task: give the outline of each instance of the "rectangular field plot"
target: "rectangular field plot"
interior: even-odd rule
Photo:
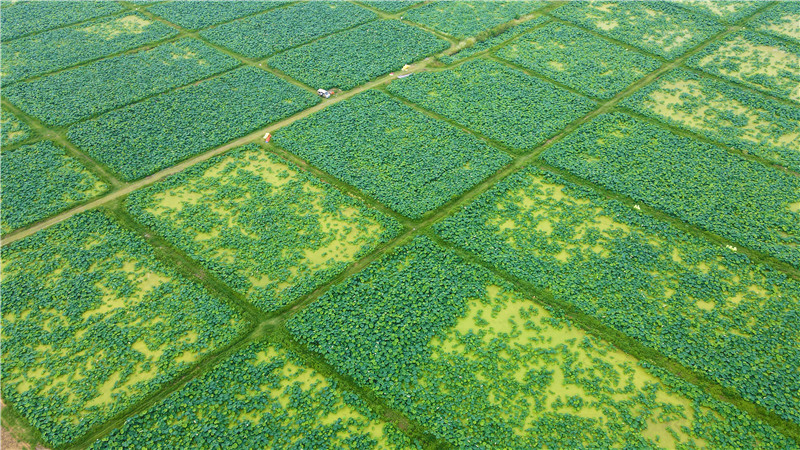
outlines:
[[[448,42],[418,28],[395,20],[381,20],[339,33],[284,52],[267,60],[267,64],[310,86],[326,89],[336,88],[347,90],[430,55],[448,48]]]
[[[800,268],[800,178],[732,154],[718,147],[673,134],[667,130],[618,113],[599,116],[544,152],[541,157],[549,163],[632,198],[646,203],[682,220],[779,259]]]
[[[201,36],[216,44],[221,45],[249,58],[261,58],[308,42],[322,36],[367,22],[378,17],[375,13],[367,9],[345,2],[327,2],[316,1],[299,3],[221,25],[201,32]],[[334,51],[325,53],[325,58],[329,58]]]
[[[271,155],[258,146],[250,145],[213,159],[131,195],[127,205],[133,215],[198,261],[264,311],[276,310],[314,289],[342,271],[347,265],[397,234],[399,226],[394,220],[364,206],[360,202],[301,172],[294,166]]]
[[[675,447],[678,442],[690,449],[696,444],[719,448],[760,445],[777,449],[790,442],[769,427],[752,420],[733,407],[715,401],[681,381],[646,370],[638,361],[603,341],[589,335],[512,290],[508,284],[481,267],[467,262],[424,237],[419,237],[335,287],[287,322],[290,333],[358,384],[370,388],[390,406],[414,418],[436,436],[457,448],[560,448]]]
[[[363,1],[359,2],[374,8],[379,9],[383,11],[391,13],[395,13],[400,11],[411,6],[422,3],[422,1],[410,0],[376,0],[374,1]]]
[[[411,10],[404,14],[403,18],[459,39],[470,37],[530,13],[548,4],[543,1],[494,1],[490,2],[482,1],[441,1],[430,3],[421,7]]]
[[[668,59],[673,59],[683,54],[692,47],[715,34],[724,30],[723,26],[711,19],[690,12],[664,2],[572,2],[553,11],[553,15],[565,20],[590,28],[604,35],[624,42],[633,46]]]
[[[174,1],[162,3],[148,7],[147,10],[167,20],[184,28],[195,30],[236,19],[240,17],[281,6],[286,3],[278,1]]]
[[[569,183],[552,174],[529,168],[506,178],[459,213],[435,226],[437,234],[493,265],[550,292],[559,301],[571,304],[607,325],[734,390],[745,398],[795,422],[800,422],[798,390],[800,382],[795,373],[800,360],[798,327],[785,319],[800,307],[800,284],[769,267],[752,263],[747,258],[719,245],[692,236],[615,201],[606,200],[591,191]]]
[[[4,90],[4,95],[15,105],[28,114],[37,118],[50,125],[66,125],[133,102],[154,94],[198,80],[237,66],[239,62],[233,58],[209,47],[196,40],[187,38],[174,42],[165,43],[154,48],[101,60],[82,66],[39,78],[29,82],[17,83]]]
[[[318,96],[260,69],[248,66],[236,69],[211,79],[201,81],[193,85],[159,95],[129,106],[109,112],[94,119],[71,126],[68,131],[69,138],[78,146],[128,180],[138,179],[284,118],[319,102]]]
[[[388,91],[509,146],[518,151],[531,150],[572,122],[598,107],[593,101],[494,61],[474,60],[449,70],[425,72],[400,80],[393,81],[388,87]]]
[[[206,448],[214,444],[235,442],[242,448],[366,449],[413,448],[407,437],[393,425],[380,421],[360,398],[348,391],[344,391],[305,364],[293,353],[276,344],[255,343],[249,345],[218,365],[211,371],[192,381],[148,410],[125,422],[123,426],[93,445],[92,449],[113,448],[146,448],[157,443],[167,448]]]
[[[773,95],[800,103],[800,47],[784,43],[775,39],[745,30],[731,35],[721,41],[713,43],[689,60],[688,64],[705,72],[725,78]]]
[[[296,122],[276,132],[275,143],[334,176],[362,190],[401,214],[416,219],[469,189],[509,162],[511,158],[467,133],[445,123],[431,118],[377,91],[367,91]]]
[[[158,262],[146,242],[97,211],[73,217],[46,230],[2,247],[2,279],[3,400],[11,404],[53,446],[65,445],[154,392],[205,355],[229,343],[245,329],[239,314],[198,286],[183,279],[172,269]]]
[[[477,41],[453,54],[440,56],[436,59],[446,64],[451,64],[460,61],[480,52],[501,44],[551,19],[546,16],[540,16],[517,24],[498,34],[483,40]]]
[[[676,70],[641,89],[623,101],[622,105],[646,115],[724,143],[744,152],[753,154],[800,172],[800,108],[785,105],[762,95],[743,90],[728,83],[711,80],[683,70]]]
[[[0,133],[1,135],[0,146],[4,147],[21,142],[31,137],[31,130],[28,125],[13,114],[3,108],[0,112]]]
[[[646,74],[655,70],[661,65],[659,61],[610,42],[574,27],[558,23],[550,23],[521,37],[498,50],[497,56],[544,75],[593,97],[607,99],[612,97]]]
[[[726,1],[690,0],[677,0],[675,4],[687,10],[701,12],[710,16],[724,23],[734,23],[752,14],[759,9],[765,6],[765,2],[759,1]]]
[[[1,23],[3,41],[8,41],[23,36],[56,28],[123,10],[122,6],[116,2],[104,1],[50,1],[46,2],[28,1],[17,4],[12,8],[4,8],[2,12]]]
[[[2,153],[0,195],[2,202],[0,229],[3,234],[45,218],[104,193],[109,187],[77,160],[67,155],[64,149],[49,141],[42,141]]]
[[[800,43],[800,3],[796,2],[780,2],[767,11],[748,23],[748,26],[755,29],[760,32],[774,35]]]
[[[2,44],[2,81],[5,86],[11,82],[54,71],[115,53],[127,50],[178,34],[175,29],[137,13],[133,12],[103,18],[18,39]]]

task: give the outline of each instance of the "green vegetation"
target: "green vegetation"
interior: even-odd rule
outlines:
[[[594,30],[601,34],[624,42],[633,46],[668,59],[674,59],[709,37],[724,30],[723,26],[711,19],[689,12],[667,2],[573,2],[554,10],[552,14],[560,18]]]
[[[189,38],[163,44],[151,49],[109,58],[27,82],[17,83],[4,90],[4,95],[24,112],[52,125],[66,125],[133,102],[154,94],[195,81],[232,68],[240,64],[235,59],[206,46],[199,41]]]
[[[418,23],[445,34],[461,39],[473,36],[530,13],[546,5],[548,2],[538,1],[441,1],[431,3],[409,11],[402,18]]]
[[[800,43],[800,3],[794,2],[779,2],[767,11],[748,23],[749,26],[761,32],[785,38]]]
[[[205,0],[203,1],[174,1],[162,3],[148,7],[148,11],[160,16],[169,21],[182,27],[192,30],[204,28],[251,14],[281,6],[285,2],[271,1],[215,1]]]
[[[521,23],[513,26],[493,36],[489,36],[484,39],[479,39],[474,43],[466,47],[451,55],[445,55],[438,57],[439,61],[449,65],[467,58],[482,51],[489,49],[528,31],[529,30],[541,24],[550,20],[550,17],[542,16]]]
[[[2,136],[0,143],[0,147],[5,147],[28,139],[31,135],[31,130],[28,125],[13,114],[3,108],[0,112],[0,132]]]
[[[738,150],[756,155],[800,172],[800,108],[789,106],[759,94],[742,90],[728,83],[715,81],[684,70],[675,70],[643,88],[622,102],[624,106],[649,116],[729,145]]]
[[[364,206],[356,200],[302,172],[298,168],[267,153],[257,145],[250,145],[215,158],[131,195],[128,202],[129,209],[134,216],[198,261],[262,310],[274,311],[308,293],[341,272],[346,266],[396,235],[400,228],[396,221]]]
[[[74,125],[67,130],[69,138],[93,157],[107,165],[128,180],[140,178],[293,114],[318,102],[317,96],[265,71],[248,66],[146,100],[105,114],[97,118]]]
[[[156,261],[151,248],[139,237],[121,227],[99,212],[89,212],[69,219],[35,235],[2,247],[3,275],[2,332],[3,346],[2,397],[40,431],[48,444],[57,446],[70,443],[95,426],[109,419],[168,383],[200,358],[232,341],[245,328],[238,314],[196,285],[183,280],[174,270]]]
[[[786,318],[799,308],[800,284],[765,265],[756,264],[736,252],[688,234],[615,201],[609,200],[549,173],[529,167],[505,179],[453,217],[435,226],[437,234],[514,276],[551,292],[557,301],[574,306],[607,325],[739,392],[742,396],[797,423],[800,382],[792,372],[800,361],[800,350],[795,344],[800,338],[800,330]],[[660,155],[646,151],[656,161]]]
[[[44,31],[120,11],[124,8],[116,2],[104,1],[50,1],[46,2],[28,1],[17,4],[12,8],[4,8],[0,20],[3,41],[7,41],[30,34]]]
[[[429,117],[377,91],[369,91],[327,108],[277,131],[274,140],[279,145],[338,178],[362,190],[396,211],[411,218],[419,218],[475,185],[510,161],[509,157],[467,133],[447,124]]]
[[[55,145],[50,141],[41,141],[30,145],[26,145],[10,151],[3,151],[0,167],[0,197],[2,201],[0,228],[4,234],[50,216],[74,205],[104,193],[109,187],[96,177],[79,162],[65,153],[64,149]]]
[[[517,70],[493,61],[473,60],[450,70],[420,73],[413,76],[392,82],[388,87],[388,91],[494,139],[519,151],[531,150],[562,129],[571,122],[583,116],[598,106],[592,101]]]
[[[717,147],[674,134],[662,128],[616,113],[604,115],[583,126],[544,152],[541,157],[549,163],[632,198],[646,203],[680,219],[772,256],[800,268],[800,178],[743,158]]]
[[[362,1],[361,3],[365,4],[371,7],[387,12],[391,13],[395,13],[416,4],[422,3],[422,1],[410,0],[377,0],[373,1]]]
[[[435,245],[426,237],[419,237],[329,291],[287,323],[290,333],[358,384],[371,389],[392,407],[416,419],[438,437],[460,448],[515,448],[652,447],[659,443],[668,447],[680,441],[686,448],[706,444],[716,448],[758,446],[780,448],[792,443],[767,426],[739,414],[731,406],[714,401],[672,377],[659,379],[636,364],[636,360],[571,325],[569,321],[541,307],[512,290],[507,282]]]
[[[427,56],[448,48],[448,42],[420,29],[395,20],[381,20],[339,33],[287,51],[267,60],[267,64],[310,86],[327,89],[336,88],[347,90]]]
[[[202,32],[202,36],[210,41],[228,48],[249,58],[261,58],[303,44],[325,35],[361,24],[377,18],[376,14],[369,10],[346,2],[327,2],[316,1],[299,3],[225,24]],[[328,49],[325,53],[325,58],[339,50]]]
[[[758,1],[727,1],[691,0],[677,0],[674,5],[693,11],[704,13],[724,23],[734,23],[752,14],[757,10],[764,6],[766,2]]]
[[[800,103],[800,46],[790,45],[773,38],[745,30],[742,30],[708,46],[689,60],[688,64],[701,70],[773,95]]]
[[[92,448],[205,448],[222,444],[244,448],[287,448],[310,449],[339,448],[347,449],[414,448],[409,440],[394,426],[382,423],[356,394],[338,388],[336,382],[327,380],[304,364],[298,356],[277,344],[249,344],[209,372],[194,380],[145,412],[131,419],[105,439],[96,442]]]
[[[800,9],[798,3],[767,1],[356,1],[0,0],[0,133],[0,383],[4,448],[15,445],[54,448],[520,449],[649,448],[800,449]]]
[[[2,44],[2,83],[6,85],[11,82],[50,72],[126,50],[175,35],[177,31],[166,25],[150,19],[139,13],[131,13],[111,16],[75,25],[21,38]]]
[[[550,23],[519,38],[499,50],[497,56],[547,76],[590,96],[603,99],[609,99],[648,73],[654,71],[661,65],[659,61],[605,40],[587,32],[571,26],[558,23]]]

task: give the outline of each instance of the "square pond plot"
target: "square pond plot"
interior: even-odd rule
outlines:
[[[772,256],[800,268],[800,178],[779,170],[728,152],[722,148],[675,134],[665,128],[619,113],[600,115],[546,150],[540,157],[546,162],[633,199],[650,205],[699,228],[710,231],[737,243]]]
[[[437,437],[458,448],[558,448],[675,447],[677,443],[724,448],[758,446],[775,449],[792,443],[768,426],[751,419],[732,406],[715,401],[692,386],[656,370],[572,325],[569,321],[531,301],[482,267],[468,262],[424,237],[419,237],[336,286],[287,322],[289,332],[312,350],[320,353],[336,370],[376,393],[391,407],[415,419]]]
[[[349,264],[395,236],[401,227],[395,220],[364,206],[361,202],[306,174],[295,166],[272,155],[259,146],[251,144],[205,162],[130,195],[128,209],[135,217],[192,257],[263,311],[277,310],[311,291],[338,274]]]
[[[553,11],[553,15],[562,19],[593,30],[603,35],[626,43],[635,47],[668,59],[677,58],[698,44],[725,29],[721,24],[710,18],[680,8],[667,2],[631,2],[627,1],[617,2],[595,1],[589,2],[581,1],[569,3]]]
[[[422,72],[406,78],[393,81],[386,89],[391,93],[406,99],[512,148],[516,151],[529,151],[557,133],[570,123],[596,108],[597,104],[593,101],[498,62],[477,59],[448,70]]]
[[[68,138],[95,159],[105,164],[127,180],[139,179],[200,153],[247,134],[318,103],[320,99],[316,94],[292,84],[264,70],[249,66],[245,66],[145,100],[104,114],[96,118],[72,125],[68,130]]]
[[[261,58],[308,42],[320,37],[376,19],[378,15],[368,9],[345,2],[331,2],[313,1],[295,4],[221,25],[201,32],[201,36],[216,44],[221,45],[249,58]],[[332,52],[328,51],[324,57],[328,58]]]
[[[45,2],[31,1],[8,5],[4,1],[0,26],[2,30],[2,40],[7,41],[23,36],[44,31],[120,11],[125,8],[117,2],[101,1],[51,1]]]
[[[604,99],[609,99],[645,75],[659,68],[661,63],[657,60],[611,42],[575,27],[564,24],[551,22],[514,40],[497,51],[497,56],[511,62],[544,75],[592,97]]]
[[[437,1],[409,11],[403,14],[403,18],[459,39],[471,37],[505,23],[531,13],[547,5],[546,1]]]
[[[176,1],[164,2],[148,7],[148,11],[184,28],[192,30],[200,29],[239,18],[245,16],[285,5],[285,1],[220,1],[204,0],[202,1]]]
[[[678,69],[660,77],[622,101],[621,105],[648,116],[691,131],[713,140],[724,143],[743,152],[753,154],[800,173],[800,108],[780,102],[754,91],[744,90],[734,84],[715,80],[683,70]]]
[[[2,197],[2,208],[0,212],[0,228],[3,234],[46,218],[70,207],[103,194],[108,189],[108,185],[99,179],[78,160],[68,155],[64,149],[50,141],[41,141],[11,150],[3,151],[0,167],[0,197]]]
[[[371,90],[329,107],[275,132],[275,143],[343,181],[354,186],[403,215],[417,219],[469,189],[511,161],[510,157],[469,134],[446,123],[432,118],[394,99],[382,92]]]
[[[348,90],[365,83],[377,77],[400,69],[405,65],[446,49],[451,45],[446,41],[418,28],[396,20],[379,20],[323,38],[305,45],[291,49],[267,59],[269,66],[284,72],[293,78],[315,88]]]
[[[147,97],[233,68],[240,64],[237,60],[194,39],[186,38],[165,43],[150,49],[119,55],[10,86],[3,91],[4,96],[21,110],[49,125],[62,126],[103,113]]]
[[[239,313],[155,259],[152,250],[143,239],[124,229],[102,213],[94,211],[79,215],[2,248],[2,278],[3,399],[14,407],[53,446],[66,445],[165,385],[204,356],[226,345],[244,331],[244,323]]]
[[[325,378],[302,361],[297,355],[278,344],[253,343],[240,350],[205,374],[193,380],[152,407],[127,421],[119,428],[93,445],[93,449],[118,448],[143,448],[157,446],[179,449],[202,448],[222,444],[243,448],[354,449],[398,449],[416,448],[398,428],[377,418],[356,394],[339,389],[336,382]]]
[[[800,46],[786,43],[769,36],[762,35],[747,30],[743,30],[728,36],[723,40],[712,43],[690,59],[687,64],[703,71],[778,97],[800,103]]]
[[[765,265],[756,264],[731,249],[687,233],[614,200],[610,200],[589,189],[572,184],[551,173],[528,167],[500,181],[460,212],[435,226],[435,231],[447,241],[466,250],[498,268],[551,293],[556,300],[567,303],[619,331],[790,420],[798,422],[800,380],[794,373],[800,362],[800,331],[792,319],[800,305],[800,283]]]
[[[136,12],[130,12],[106,17],[17,39],[2,43],[2,81],[5,86],[11,82],[54,71],[115,53],[128,50],[178,34],[174,28]]]

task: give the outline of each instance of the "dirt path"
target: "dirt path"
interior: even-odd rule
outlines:
[[[43,229],[47,228],[85,211],[93,209],[127,195],[134,191],[153,184],[165,178],[234,148],[253,142],[257,142],[268,132],[273,132],[334,104],[352,97],[362,92],[387,83],[397,76],[385,75],[373,81],[327,99],[314,106],[235,140],[196,156],[137,181],[125,183],[119,188],[101,197],[80,206],[69,209],[29,228],[15,231],[2,238],[2,245],[6,245],[31,235]],[[433,60],[432,56],[418,63],[412,64],[412,72],[424,68]]]
[[[46,448],[39,445],[37,445],[34,448],[31,444],[24,443],[16,439],[13,432],[8,429],[3,425],[0,429],[0,447],[4,450],[31,450],[35,448],[37,450],[44,449]]]
[[[46,448],[38,444],[34,445],[24,442],[26,430],[21,427],[15,427],[8,423],[4,418],[2,425],[0,428],[0,449],[5,450],[46,450]],[[0,403],[0,413],[5,406],[1,400]]]

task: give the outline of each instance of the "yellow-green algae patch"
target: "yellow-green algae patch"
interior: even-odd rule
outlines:
[[[77,31],[88,34],[100,36],[106,40],[110,40],[120,36],[140,34],[144,32],[146,28],[156,22],[138,15],[124,15],[105,22],[101,22],[91,23],[85,26],[78,27]]]
[[[724,0],[720,1],[708,0],[679,0],[672,3],[679,6],[690,10],[702,12],[709,15],[722,22],[731,23],[741,19],[746,16],[750,15],[763,6],[763,2],[757,1],[730,1]]]
[[[400,227],[394,220],[364,206],[361,202],[302,172],[297,167],[270,154],[260,147],[252,145],[231,152],[132,195],[129,202],[129,209],[133,214],[197,260],[260,308],[267,310],[277,309],[311,290],[341,271],[347,265],[395,235]]]
[[[31,136],[31,131],[29,126],[9,111],[4,108],[0,111],[0,145],[4,147],[24,140]]]
[[[700,14],[691,13],[666,2],[653,2],[641,3],[597,1],[575,2],[553,11],[553,15],[565,20],[593,29],[606,36],[620,40],[643,50],[671,59],[677,57],[724,28],[717,22]]]
[[[716,401],[682,381],[650,367],[571,324],[568,319],[512,289],[510,285],[481,266],[468,262],[423,235],[385,256],[335,287],[287,322],[289,332],[343,374],[379,395],[389,406],[415,419],[437,437],[458,448],[596,448],[676,446],[717,448],[758,446],[778,448],[790,442],[767,426],[751,419],[731,406]]]
[[[221,442],[245,448],[340,448],[367,449],[414,448],[414,444],[394,426],[379,419],[357,395],[339,388],[336,381],[326,378],[304,363],[297,355],[278,344],[256,343],[247,346],[219,364],[214,369],[189,383],[146,411],[132,418],[106,438],[95,443],[94,448],[139,447],[202,448]]]
[[[800,284],[768,266],[754,263],[732,246],[724,246],[688,234],[642,213],[640,209],[610,200],[539,169],[529,168],[506,178],[459,213],[434,227],[440,236],[514,276],[550,292],[558,301],[568,303],[603,323],[705,375],[789,419],[797,420],[800,384],[795,370],[800,364],[800,350],[795,344],[800,338],[800,331],[786,320],[798,307]]]
[[[800,47],[782,42],[770,37],[744,30],[733,34],[709,46],[690,60],[688,63],[704,71],[789,100],[800,102]]]
[[[779,36],[800,43],[800,7],[797,2],[780,2],[762,14],[748,24],[760,32]]]
[[[758,93],[745,91],[730,83],[713,80],[687,71],[678,69],[660,78],[621,103],[625,106],[646,115],[726,144],[744,153],[750,153],[795,170],[800,170],[800,115],[797,108],[789,106]]]
[[[434,338],[431,343],[433,360],[439,365],[455,364],[460,361],[475,367],[474,376],[477,384],[468,388],[486,391],[493,407],[507,420],[518,420],[522,425],[513,430],[521,438],[547,414],[566,414],[607,424],[614,424],[614,418],[607,417],[606,410],[617,402],[635,404],[639,396],[648,396],[650,412],[644,416],[639,434],[644,438],[670,448],[679,442],[704,446],[707,442],[684,431],[684,427],[692,428],[694,417],[691,400],[660,388],[658,378],[639,365],[636,359],[589,335],[565,321],[555,319],[548,311],[513,291],[490,284],[484,299],[470,301],[466,312],[443,338]],[[519,387],[525,385],[531,376],[540,376],[542,380],[535,395]],[[461,386],[449,387],[443,383],[435,387],[443,392],[465,388]],[[429,389],[436,385],[434,373],[430,373],[427,379]],[[644,409],[645,405],[637,405],[633,411]],[[585,383],[585,379],[594,379],[592,384]]]
[[[40,431],[49,445],[65,445],[163,386],[201,357],[227,344],[243,330],[243,322],[239,314],[200,287],[184,279],[172,269],[158,262],[144,240],[124,229],[99,211],[82,214],[2,248],[3,270],[2,288],[3,398]]]

